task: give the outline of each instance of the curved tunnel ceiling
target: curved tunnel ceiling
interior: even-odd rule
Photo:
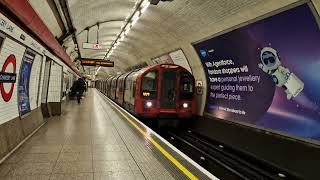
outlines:
[[[67,3],[69,7],[70,15],[74,26],[76,30],[77,38],[78,43],[80,47],[79,48],[82,58],[87,58],[102,59],[106,56],[107,49],[98,50],[84,49],[82,47],[82,43],[87,42],[92,43],[96,43],[97,41],[105,47],[110,48],[112,44],[116,39],[121,31],[122,28],[126,23],[127,18],[131,16],[136,6],[141,0],[85,0],[87,1],[79,0],[68,0]],[[117,71],[123,71],[125,66],[133,63],[122,63],[116,62],[115,64]],[[118,57],[119,61],[124,61],[123,56],[119,54]],[[105,71],[109,72],[110,67],[108,71],[107,68],[101,68]],[[114,70],[110,71],[114,74]],[[99,32],[98,29],[98,25],[99,23]],[[91,67],[86,69],[92,69]]]
[[[256,5],[266,3],[266,1],[260,0],[245,0],[241,1],[237,0],[218,0],[214,1],[210,0],[175,0],[171,2],[161,2],[155,6],[150,5],[145,13],[143,13],[138,21],[131,30],[124,40],[117,48],[110,57],[111,59],[115,61],[115,66],[120,70],[144,62],[151,64],[151,59],[164,53],[180,48],[187,50],[186,53],[193,53],[191,43],[212,35],[214,32],[218,32],[230,27],[233,22],[238,23],[234,21],[235,14],[237,19],[242,20],[239,16],[240,13],[253,9]],[[105,74],[114,74],[115,72],[109,68],[101,68],[98,75],[105,76]],[[271,4],[273,0],[268,0]],[[120,63],[120,61],[124,61],[126,63]],[[190,65],[193,66],[192,62]]]
[[[297,1],[298,0],[284,0],[282,1],[274,0],[191,0],[176,0],[169,2],[161,2],[157,5],[150,5],[146,11],[142,14],[137,22],[132,28],[125,38],[109,57],[115,62],[115,68],[101,68],[98,74],[102,77],[122,71],[136,64],[145,62],[151,64],[151,59],[165,53],[179,48],[183,49],[192,68],[201,68],[197,56],[191,44],[202,39],[258,17],[284,6]],[[100,23],[99,28],[99,42],[107,47],[113,44],[129,17],[133,14],[134,10],[142,0],[61,0],[67,2],[72,22],[76,30],[77,39],[82,57],[89,58],[103,59],[107,50],[90,50],[81,48],[83,42],[89,42],[93,43],[97,42],[97,23]],[[73,52],[74,46],[71,37],[63,43],[68,46],[67,51]],[[88,32],[86,27],[90,27]],[[34,1],[43,1],[39,0],[31,0]]]

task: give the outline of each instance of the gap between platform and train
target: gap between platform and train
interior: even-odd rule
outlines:
[[[167,151],[160,145],[151,137],[141,128],[135,123],[125,114],[120,110],[119,109],[120,107],[108,98],[103,95],[110,105],[116,110],[136,129],[146,138],[169,160],[181,171],[190,179],[194,180],[198,180],[198,177],[197,177],[191,172]],[[219,179],[211,174],[205,173],[210,179],[212,179],[219,180]]]

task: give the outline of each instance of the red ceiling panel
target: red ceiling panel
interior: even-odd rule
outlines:
[[[44,43],[60,58],[70,67],[78,74],[81,75],[79,71],[75,68],[74,64],[70,58],[63,49],[48,28],[34,10],[27,0],[0,0],[0,2],[4,5],[13,13],[32,31],[37,35],[40,40]]]

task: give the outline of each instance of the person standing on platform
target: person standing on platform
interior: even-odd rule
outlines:
[[[81,100],[83,93],[86,89],[86,85],[83,79],[79,78],[75,83],[75,90],[78,104],[82,103],[81,102],[80,100]]]

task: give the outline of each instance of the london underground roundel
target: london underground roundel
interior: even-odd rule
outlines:
[[[11,54],[12,55],[9,55],[3,64],[0,74],[0,89],[2,97],[5,102],[8,102],[11,98],[13,93],[15,81],[16,81],[16,60],[15,56]],[[13,72],[7,72],[8,67],[11,63],[13,67]],[[9,90],[4,87],[4,83],[7,83],[11,84]]]

